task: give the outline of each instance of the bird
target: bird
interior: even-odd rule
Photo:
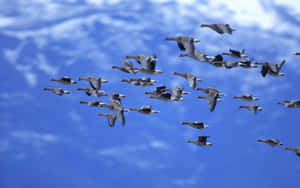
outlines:
[[[178,57],[189,57],[201,62],[208,62],[215,57],[211,56],[209,56],[206,54],[200,51],[195,50],[193,53],[191,53],[179,54]]]
[[[154,91],[148,92],[150,91],[143,92],[146,94],[159,95],[164,92],[166,91],[166,86],[160,86],[156,87],[156,90]]]
[[[218,96],[225,96],[225,93],[222,93],[218,90],[214,88],[208,87],[210,88],[195,88],[195,90],[199,90],[204,92],[209,95],[209,94],[218,93]]]
[[[219,94],[217,93],[211,93],[206,96],[199,96],[196,98],[202,99],[206,99],[208,103],[210,111],[213,112],[218,101],[219,102],[223,101],[223,100],[219,98]]]
[[[122,104],[121,102],[121,98],[125,98],[126,96],[122,94],[114,92],[110,92],[112,93],[107,93],[102,96],[108,96],[108,97],[112,103],[117,103],[121,105]]]
[[[184,78],[188,81],[190,87],[194,89],[196,88],[196,82],[201,82],[202,80],[197,78],[196,76],[190,73],[182,73],[174,72],[171,74],[180,76]]]
[[[207,142],[207,138],[211,136],[198,136],[198,139],[196,140],[187,140],[187,143],[193,143],[200,146],[211,146],[214,144]]]
[[[125,119],[124,112],[128,112],[128,110],[123,108],[121,104],[117,102],[112,102],[112,103],[108,105],[104,103],[100,104],[100,107],[105,107],[111,110],[116,112],[117,119],[119,119],[124,127],[125,123]]]
[[[247,106],[238,106],[238,108],[245,108],[254,113],[255,115],[257,111],[259,111],[263,110],[263,108],[255,104],[251,104]]]
[[[208,60],[209,64],[210,64],[216,67],[223,67],[224,66],[223,57],[221,54],[219,54],[214,57],[209,61]]]
[[[142,77],[140,78],[136,78],[127,80],[125,79],[121,80],[121,82],[127,82],[133,85],[138,86],[147,86],[154,85],[157,81],[147,77]]]
[[[160,100],[170,102],[168,101],[173,101],[175,100],[172,100],[172,94],[170,93],[162,93],[158,95],[152,95],[148,97],[151,98],[158,99]],[[181,97],[180,99],[176,100],[176,101],[180,101],[184,99]]]
[[[208,27],[213,30],[220,34],[229,33],[227,34],[232,34],[233,31],[236,31],[236,29],[232,29],[229,24],[201,24],[200,27]]]
[[[300,100],[286,100],[282,102],[277,102],[277,104],[281,104],[288,108],[296,108],[300,107]]]
[[[267,144],[268,144],[273,147],[276,146],[283,145],[282,142],[281,144],[279,140],[274,138],[269,138],[271,139],[265,139],[267,140],[259,139],[255,141],[259,142],[263,142]]]
[[[142,65],[142,68],[135,68],[140,72],[142,72],[148,74],[157,74],[164,73],[160,70],[156,70],[156,65],[157,59],[155,54],[151,55],[153,56],[140,55],[130,56],[125,56],[126,59],[131,58],[135,59],[138,63]]]
[[[101,90],[99,90],[92,88],[77,88],[77,90],[81,90],[85,91],[85,93],[89,96],[93,95],[97,97],[105,96],[105,94],[106,96],[105,91]]]
[[[193,122],[181,122],[182,125],[188,125],[194,128],[199,129],[204,129],[209,128],[209,125],[207,125],[202,122],[195,121]]]
[[[118,69],[122,71],[123,72],[127,73],[131,73],[136,74],[138,72],[137,68],[134,68],[132,63],[129,61],[123,61],[122,64],[123,62],[122,66],[112,66],[113,69]]]
[[[243,95],[237,96],[233,96],[234,99],[241,99],[249,102],[252,101],[256,101],[260,99],[249,94],[245,94]]]
[[[238,64],[240,67],[245,68],[257,68],[257,65],[251,63],[252,60],[250,59],[243,59],[239,61]]]
[[[158,113],[161,111],[153,110],[152,111],[152,106],[150,105],[144,105],[139,108],[129,108],[130,111],[135,111],[145,114],[151,114]]]
[[[292,148],[290,147],[286,147],[283,149],[292,151],[296,153],[296,155],[300,157],[300,148],[298,147]]]
[[[285,60],[282,60],[282,61],[276,64],[271,62],[256,62],[253,64],[258,65],[262,65],[262,67],[261,71],[260,71],[263,77],[265,77],[267,73],[268,74],[272,76],[284,76],[285,74],[280,72],[280,71],[282,67],[285,63]]]
[[[230,60],[226,60],[224,61],[223,62],[223,66],[228,69],[235,68],[233,67],[238,67],[239,66],[239,62],[237,61]]]
[[[117,115],[114,113],[106,113],[104,114],[100,113],[96,115],[101,116],[106,116],[108,120],[109,125],[110,127],[114,127],[115,126],[115,122],[117,118]]]
[[[300,55],[300,52],[295,52],[297,53],[293,53],[293,55]]]
[[[46,90],[51,91],[56,94],[60,96],[64,95],[65,94],[70,94],[72,93],[68,91],[61,88],[43,88],[43,90]]]
[[[238,50],[229,49],[230,53],[225,52],[221,54],[224,55],[228,55],[232,57],[239,58],[244,58],[248,57],[248,56],[244,54],[245,50],[246,49]]]
[[[188,51],[188,54],[193,54],[195,49],[194,43],[199,43],[200,41],[199,39],[191,38],[193,37],[183,36],[178,36],[176,37],[167,37],[163,39],[166,40],[172,40],[176,41],[179,48],[179,49],[183,51],[186,50]]]
[[[108,83],[108,81],[103,79],[99,77],[91,76],[87,77],[80,77],[76,80],[84,80],[89,81],[91,87],[94,89],[100,90],[101,88],[102,83]]]
[[[67,76],[63,76],[63,77],[59,79],[55,79],[55,78],[50,79],[50,81],[57,81],[58,82],[66,85],[77,84],[77,82],[73,80],[69,77]]]
[[[88,104],[88,106],[93,107],[101,107],[102,104],[105,104],[99,101],[93,100],[89,100],[91,101],[81,101],[78,103],[83,104]]]
[[[167,89],[167,91],[171,92],[171,100],[177,101],[178,99],[179,101],[183,100],[182,97],[182,95],[185,95],[190,93],[186,91],[185,92],[183,88],[177,86],[170,89]]]

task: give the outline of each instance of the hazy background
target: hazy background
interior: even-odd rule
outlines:
[[[16,0],[12,1],[0,0],[0,60],[1,64],[0,103],[0,188],[36,187],[51,188],[137,187],[161,188],[172,187],[218,187],[227,188],[238,187],[251,188],[255,187],[290,188],[299,188],[300,158],[290,151],[284,151],[282,147],[271,147],[262,143],[257,143],[255,139],[278,138],[285,146],[300,147],[299,109],[287,109],[275,103],[287,99],[299,99],[300,56],[295,56],[291,54],[300,50],[300,0],[259,0],[247,1],[236,0],[226,1],[217,0],[187,1],[152,0],[148,1],[92,0]],[[164,71],[164,74],[151,76],[151,78],[159,81],[155,86],[164,85],[168,87],[179,86],[183,87],[188,91],[192,91],[185,80],[170,73],[175,72],[190,72],[205,80],[197,85],[201,87],[215,87],[225,93],[224,102],[218,103],[214,112],[209,112],[207,102],[196,98],[204,93],[196,91],[186,96],[184,102],[166,102],[148,98],[142,92],[152,90],[156,87],[139,87],[118,81],[135,77],[147,76],[142,73],[131,75],[111,69],[111,65],[120,65],[125,55],[145,54],[150,55],[154,53],[158,55],[157,68]],[[83,81],[76,85],[68,86],[53,82],[49,82],[49,78],[91,76],[99,76],[111,82],[101,88],[108,92],[119,92],[128,96],[122,101],[125,108],[151,104],[155,110],[161,110],[159,114],[145,115],[134,112],[126,112],[126,126],[122,127],[118,120],[114,128],[109,127],[106,118],[97,116],[97,113],[109,113],[108,109],[92,108],[77,103],[81,100],[89,100],[96,99],[76,90],[75,87],[87,87],[88,83]],[[260,76],[259,69],[246,69],[238,68],[229,70],[208,65],[186,57],[182,58],[176,57],[180,52],[175,42],[163,41],[163,37],[180,35],[192,36],[202,41],[195,47],[211,56],[232,49],[246,49],[245,53],[255,61],[271,61],[277,63],[284,59],[286,63],[281,70],[287,75],[283,77]],[[255,115],[245,109],[237,109],[238,105],[249,104],[246,102],[232,99],[232,95],[239,95],[249,93],[261,99],[256,102],[265,109]],[[201,23],[229,23],[236,31],[231,35],[221,35],[207,28],[199,28]],[[200,135],[209,135],[213,146],[204,148],[186,143],[187,139],[195,140]],[[202,121],[212,127],[205,130],[199,130],[178,124],[182,121]],[[58,96],[49,92],[42,91],[42,87],[61,87],[72,92],[72,95]],[[104,102],[110,102],[106,97],[98,98]]]

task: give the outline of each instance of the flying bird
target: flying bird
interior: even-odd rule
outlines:
[[[263,142],[273,147],[276,146],[284,145],[278,141],[280,140],[273,138],[269,138],[271,139],[265,139],[267,140],[259,139],[255,141],[259,142]]]
[[[68,91],[61,88],[43,88],[43,90],[46,90],[51,91],[57,95],[61,96],[65,94],[69,94],[72,93]]]
[[[236,29],[232,29],[229,24],[201,24],[200,27],[208,27],[213,30],[220,34],[229,33],[227,34],[232,34],[233,31],[236,31]]]
[[[257,62],[253,64],[258,65],[262,65],[262,67],[261,71],[260,71],[263,77],[265,77],[267,73],[268,74],[272,76],[284,76],[285,74],[280,72],[280,71],[282,67],[285,63],[285,60],[280,61],[282,62],[276,64],[271,62]]]
[[[91,76],[87,77],[80,77],[76,80],[84,80],[89,81],[90,85],[93,89],[100,90],[101,88],[102,83],[108,83],[108,81],[103,79],[99,77]]]
[[[247,106],[238,106],[238,108],[245,108],[254,113],[255,115],[257,111],[259,111],[263,110],[263,108],[255,104],[251,104]]]
[[[211,136],[198,136],[198,139],[196,140],[187,140],[187,143],[193,143],[200,146],[211,146],[214,144],[212,144],[208,142],[207,143],[207,138]]]
[[[178,46],[180,50],[185,51],[185,50],[188,51],[188,54],[193,54],[195,49],[194,43],[199,43],[200,41],[199,39],[191,38],[193,37],[183,36],[178,36],[176,37],[167,37],[163,39],[166,40],[172,40],[176,41]]]
[[[233,96],[234,99],[241,99],[249,102],[254,101],[260,100],[258,98],[253,96],[249,94],[245,94],[243,95],[237,96]]]
[[[194,128],[199,129],[205,129],[210,127],[202,122],[195,121],[193,122],[181,122],[182,125],[188,125]]]
[[[248,57],[248,56],[244,54],[245,50],[246,49],[238,50],[229,49],[229,51],[230,53],[225,52],[221,54],[224,55],[228,55],[232,57],[239,58],[244,58]]]
[[[288,108],[296,108],[300,107],[300,100],[286,100],[282,102],[277,102],[277,104],[281,104]]]
[[[61,78],[57,79],[53,78],[49,80],[51,81],[55,81],[66,85],[77,84],[77,82],[73,80],[69,77],[68,76],[64,76]]]
[[[196,82],[201,82],[202,80],[197,78],[196,76],[190,73],[183,73],[173,72],[173,75],[177,75],[182,77],[186,79],[188,82],[190,87],[194,89],[196,88]]]
[[[139,108],[129,108],[130,111],[135,111],[145,114],[151,114],[158,113],[161,111],[153,110],[151,105],[144,105]]]
[[[143,77],[141,78],[136,78],[127,80],[125,79],[121,80],[121,82],[127,82],[133,85],[138,86],[147,86],[154,85],[157,81],[147,77]]]

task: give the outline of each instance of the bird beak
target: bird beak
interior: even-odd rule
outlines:
[[[120,93],[119,97],[123,98],[127,97],[125,95],[121,94]]]
[[[160,113],[160,111],[153,111],[153,113]]]
[[[200,40],[198,39],[194,39],[193,42],[196,43],[200,42]]]
[[[110,81],[102,79],[101,78],[101,82],[104,83],[108,83]]]
[[[261,107],[259,107],[258,110],[260,110],[260,111],[264,109]]]

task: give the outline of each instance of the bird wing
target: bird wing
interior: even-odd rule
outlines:
[[[237,56],[240,56],[241,55],[241,51],[229,49],[229,51],[233,54]]]
[[[269,66],[265,64],[262,65],[261,73],[263,77],[265,77],[267,73],[269,68],[268,69]]]
[[[66,76],[65,76],[60,79],[63,81],[70,82],[71,80],[71,78]]]
[[[123,66],[127,68],[133,68],[133,66],[132,62],[128,61],[123,61]]]
[[[115,125],[115,122],[117,118],[117,115],[115,114],[111,114],[107,117],[109,125],[112,127],[116,126]]]
[[[211,112],[214,111],[217,101],[218,95],[217,93],[213,94],[208,95],[207,99],[209,107]]]
[[[224,34],[225,30],[226,29],[224,24],[211,24],[213,31],[214,29],[217,33],[221,34]]]
[[[187,80],[189,84],[189,86],[193,88],[193,90],[196,86],[196,78],[197,80],[196,76],[189,74],[188,75]]]
[[[177,42],[177,44],[180,50],[184,51],[185,49],[186,51],[186,48],[184,44],[180,41],[181,42]]]
[[[209,136],[198,136],[198,141],[201,143],[206,143],[207,141],[207,137]]]
[[[125,123],[124,109],[122,108],[118,110],[116,115],[117,117],[121,122],[124,127]]]
[[[284,64],[285,64],[285,60],[282,60],[280,63],[276,64],[277,71],[279,72]]]
[[[273,138],[269,139],[268,140],[268,141],[274,143],[272,144],[277,144],[281,142],[277,139]]]
[[[92,88],[95,89],[101,89],[101,78],[92,78],[89,82]]]

